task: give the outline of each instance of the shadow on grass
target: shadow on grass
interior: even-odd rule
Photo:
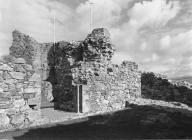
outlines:
[[[155,138],[192,138],[192,132],[191,134],[192,126],[192,113],[186,110],[173,109],[156,106],[135,106],[135,105],[130,108],[122,111],[89,117],[82,119],[76,120],[69,122],[63,122],[63,123],[48,127],[32,129],[30,129],[26,132],[11,137],[16,140],[24,139],[22,140],[31,139],[65,139],[69,140],[76,139],[80,139],[84,140],[89,139],[93,140],[96,139],[100,140],[105,139],[124,139]],[[20,131],[17,132],[20,133]]]

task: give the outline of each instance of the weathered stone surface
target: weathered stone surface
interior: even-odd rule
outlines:
[[[114,53],[114,47],[111,43],[110,34],[108,30],[104,28],[96,28],[98,29],[94,29],[91,34],[88,35],[86,39],[85,39],[83,43],[84,51],[84,56],[86,60],[87,61],[100,59],[101,61],[104,60],[111,60],[112,56]]]
[[[19,80],[23,80],[25,75],[26,74],[24,74],[20,72],[10,72],[10,75],[15,79]]]
[[[3,91],[3,88],[1,86],[0,89],[0,95]]]
[[[41,92],[41,89],[39,88],[29,87],[25,89],[24,88],[24,93],[37,93]]]
[[[41,75],[36,73],[35,73],[30,77],[29,81],[33,81],[40,82],[41,80]]]
[[[14,107],[21,107],[25,105],[25,103],[24,99],[19,99],[21,100],[15,100],[13,103]]]
[[[33,98],[35,98],[36,94],[35,92],[31,93],[23,93],[23,98],[26,100]]]
[[[11,117],[11,119],[10,123],[14,125],[19,125],[23,124],[25,119],[25,115],[23,114],[19,114],[21,113],[17,114]]]
[[[22,65],[24,69],[28,71],[32,71],[33,70],[32,65],[26,64],[24,65]]]
[[[35,121],[38,117],[38,111],[33,111],[29,108],[34,106],[38,110],[43,99],[50,103],[54,97],[55,107],[69,111],[77,111],[77,93],[79,93],[79,100],[82,100],[81,111],[91,113],[119,110],[125,107],[125,103],[130,96],[139,97],[141,93],[140,88],[140,75],[138,71],[138,65],[133,62],[125,62],[120,66],[112,65],[111,59],[114,53],[114,47],[112,44],[109,32],[103,28],[94,29],[83,41],[75,41],[69,42],[61,41],[53,45],[53,43],[39,43],[32,38],[15,30],[12,34],[13,36],[13,41],[9,53],[17,59],[8,63],[4,61],[0,64],[0,75],[2,75],[2,79],[0,82],[3,94],[9,94],[12,98],[12,102],[6,103],[2,103],[2,106],[11,105],[7,110],[11,112],[6,114],[11,118],[11,124],[18,126],[24,123],[24,120]],[[12,109],[18,110],[15,112],[10,110]]]
[[[29,92],[33,91],[33,97],[31,95],[28,98],[35,98],[36,102],[36,109],[38,110],[40,107],[41,100],[40,96],[41,90],[41,81],[29,81],[29,79],[35,72],[30,64],[25,64],[25,60],[23,59],[16,59],[16,61],[14,57],[7,56],[5,60],[1,61],[0,70],[0,114],[4,114],[0,117],[0,129],[6,129],[12,126],[16,127],[14,128],[19,128],[23,126],[24,124],[24,120],[29,120],[29,118],[24,118],[28,116],[23,115],[28,113],[30,110],[28,102],[23,99],[27,99],[23,96],[25,94],[24,89],[26,89],[25,91]],[[37,98],[34,97],[38,94]],[[9,58],[11,58],[11,61],[9,61]],[[33,115],[35,116],[35,112]],[[32,120],[35,121],[35,119]]]
[[[12,68],[6,64],[2,64],[4,65],[0,65],[0,70],[3,71],[13,71],[13,68]]]
[[[39,99],[40,98],[30,98],[32,99],[28,99],[28,105],[39,105],[40,104]]]
[[[15,57],[18,58],[24,58],[27,64],[32,64],[34,59],[35,54],[37,49],[36,49],[38,45],[38,43],[32,38],[19,32],[20,31],[14,30],[12,34],[13,38],[12,46],[10,48],[10,54]]]
[[[18,64],[14,66],[14,71],[19,72],[25,73],[26,71],[21,64]]]
[[[32,110],[28,112],[28,115],[29,121],[34,122],[36,120],[40,119],[41,118],[41,114],[40,111],[38,111]]]
[[[45,97],[43,97],[47,99],[47,101],[52,101],[54,98],[52,92],[52,86],[50,82],[45,81],[43,82],[42,83],[42,88],[43,86],[42,92],[43,90],[42,96],[46,96]]]
[[[10,120],[8,116],[4,114],[0,113],[0,129],[4,127],[5,126],[7,126],[10,122]]]
[[[11,116],[17,114],[17,111],[19,110],[14,109],[10,109],[6,111],[6,115],[10,117]]]
[[[8,71],[4,71],[3,74],[3,80],[9,79],[13,79],[12,78]]]
[[[8,97],[4,97],[0,96],[0,109],[8,109],[12,107],[13,107],[11,99]]]
[[[25,64],[25,62],[26,64],[25,59],[21,58],[16,58],[14,61],[15,64]]]

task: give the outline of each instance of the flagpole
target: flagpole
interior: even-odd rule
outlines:
[[[55,46],[56,37],[55,36],[55,27],[56,29],[55,24],[55,11],[53,11],[53,17],[54,15],[53,19],[54,17],[53,26],[53,40]]]
[[[90,34],[92,31],[92,18],[93,20],[92,16],[93,12],[92,10],[92,6],[94,3],[93,2],[89,2],[90,6]]]

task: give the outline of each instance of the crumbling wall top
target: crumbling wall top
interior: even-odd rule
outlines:
[[[90,33],[84,41],[83,40],[84,57],[86,61],[92,61],[99,60],[110,61],[115,51],[114,46],[111,42],[110,34],[108,30],[104,28],[96,28],[98,29],[94,29],[91,34]]]

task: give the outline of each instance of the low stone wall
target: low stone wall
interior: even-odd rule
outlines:
[[[6,59],[0,60],[0,129],[11,128],[11,127],[15,128],[19,128],[25,126],[25,125],[29,125],[40,117],[40,113],[41,93],[41,86],[40,81],[41,83],[40,77],[33,69],[33,68],[30,64],[26,64],[25,60],[21,58],[16,58],[9,56],[5,56],[10,59],[8,60]]]

